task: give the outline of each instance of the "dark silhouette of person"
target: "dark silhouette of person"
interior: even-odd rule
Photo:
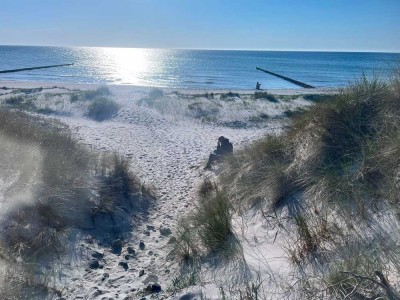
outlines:
[[[256,89],[259,90],[260,90],[261,85],[258,81],[256,84]]]

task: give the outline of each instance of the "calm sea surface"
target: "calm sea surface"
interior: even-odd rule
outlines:
[[[360,76],[364,73],[368,76],[378,75],[385,78],[400,60],[400,54],[379,53],[299,52],[264,51],[227,51],[147,49],[127,48],[82,48],[58,47],[4,46],[0,46],[0,70],[15,69],[55,64],[74,63],[74,66],[26,71],[16,73],[0,74],[0,80],[49,82],[60,83],[89,83],[118,84],[180,88],[211,89],[253,89],[257,81],[261,82],[263,88],[297,88],[297,86],[278,78],[256,70],[257,66],[279,74],[319,87],[333,87],[344,86],[350,81]]]

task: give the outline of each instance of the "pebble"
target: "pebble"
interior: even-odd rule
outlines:
[[[115,254],[119,254],[117,255],[121,254],[123,243],[121,239],[118,239],[114,241],[111,246],[112,250],[112,252]]]
[[[135,249],[134,251],[133,247],[127,247],[127,252],[131,255],[135,255]]]
[[[145,243],[142,241],[140,241],[139,246],[140,250],[144,250],[145,248]]]
[[[169,229],[171,228],[165,227],[161,227],[159,230],[161,235],[166,236],[173,234],[171,233],[173,232]]]
[[[121,261],[121,263],[120,261],[118,265],[121,266],[126,270],[128,270],[128,264],[125,262]]]
[[[101,259],[104,257],[104,254],[97,251],[93,251],[92,253],[92,257],[94,258]]]
[[[93,260],[89,263],[89,267],[92,269],[98,269],[100,266],[98,261],[97,260]]]

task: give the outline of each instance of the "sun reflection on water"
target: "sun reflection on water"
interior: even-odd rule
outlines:
[[[92,63],[96,64],[96,62],[103,66],[102,70],[98,70],[103,74],[97,74],[109,81],[111,76],[113,83],[118,84],[147,85],[154,85],[155,74],[162,74],[166,75],[166,70],[172,67],[168,63],[168,56],[172,54],[167,50],[149,49],[127,48],[97,48],[95,52],[91,48],[91,54],[93,59]]]

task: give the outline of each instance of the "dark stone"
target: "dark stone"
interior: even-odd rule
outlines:
[[[93,258],[98,259],[102,259],[104,256],[105,255],[97,251],[93,251],[91,255]]]
[[[151,285],[151,292],[153,293],[157,293],[161,292],[162,288],[161,290],[161,285],[157,283],[155,283]]]
[[[143,276],[145,273],[144,269],[143,271],[142,269],[139,273],[139,277]]]
[[[90,269],[98,269],[100,266],[98,261],[94,259],[95,260],[92,260],[89,264]]]
[[[156,228],[152,225],[148,225],[146,226],[148,230],[150,230],[154,231],[155,229]]]
[[[123,243],[121,239],[118,239],[114,241],[111,246],[112,252],[115,254],[119,254],[117,255],[121,254]]]
[[[170,228],[166,227],[161,227],[159,230],[161,235],[163,236],[167,236],[172,234],[172,230],[171,232]]]
[[[125,262],[121,261],[121,263],[120,261],[118,265],[123,267],[125,269],[123,270],[128,270],[128,264]]]
[[[129,260],[130,259],[130,255],[128,254],[124,256],[125,260]]]
[[[131,255],[135,255],[135,249],[134,251],[133,247],[127,247],[127,252]]]
[[[144,250],[145,248],[145,243],[142,241],[140,241],[139,246],[140,250]]]

